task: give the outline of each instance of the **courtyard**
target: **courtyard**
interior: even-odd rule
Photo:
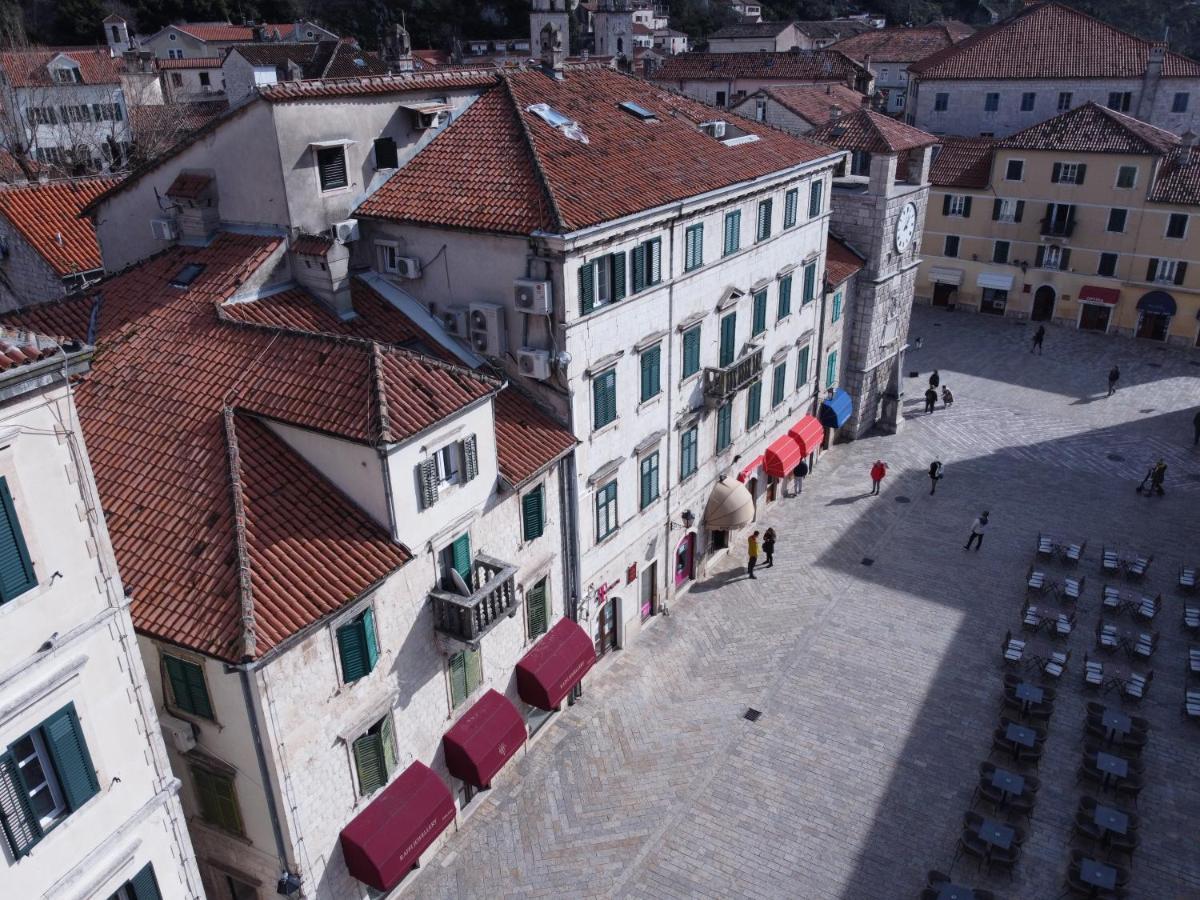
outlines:
[[[777,528],[776,564],[752,581],[741,576],[746,534],[737,535],[733,556],[627,647],[588,674],[582,702],[565,710],[478,806],[435,858],[410,877],[409,897],[678,897],[901,898],[918,896],[930,868],[947,872],[1001,713],[1003,635],[1019,635],[1026,576],[1040,531],[1088,543],[1077,573],[1087,576],[1076,629],[1061,645],[1071,650],[1037,774],[1041,784],[1013,880],[978,872],[968,857],[954,865],[954,879],[1011,898],[1053,898],[1063,890],[1079,798],[1096,790],[1077,779],[1087,701],[1119,705],[1118,692],[1096,695],[1083,690],[1083,656],[1092,653],[1100,610],[1102,546],[1155,554],[1140,593],[1163,594],[1164,608],[1150,624],[1104,614],[1124,631],[1157,629],[1162,637],[1150,662],[1130,666],[1121,652],[1105,661],[1114,673],[1154,670],[1149,696],[1132,712],[1149,720],[1139,848],[1132,854],[1130,896],[1165,900],[1200,896],[1200,727],[1181,716],[1189,639],[1180,629],[1183,602],[1175,588],[1180,564],[1200,565],[1200,449],[1192,447],[1192,418],[1200,404],[1200,356],[1119,338],[1049,328],[1042,357],[1029,354],[1032,325],[918,307],[909,336],[924,342],[906,361],[905,423],[900,433],[841,445],[820,460],[800,496],[760,509],[758,528]],[[925,415],[921,395],[934,368],[955,395],[954,407]],[[1133,489],[1159,456],[1167,462],[1166,497],[1142,497]],[[992,522],[980,552],[962,550],[973,519],[986,508]],[[890,465],[880,497],[871,497],[868,470],[876,458]],[[945,478],[931,497],[926,470],[935,457],[945,464]],[[1115,362],[1122,369],[1118,392],[1106,398],[1106,374]],[[1041,567],[1060,578],[1067,570],[1051,562]],[[756,722],[743,717],[748,707],[763,712]]]

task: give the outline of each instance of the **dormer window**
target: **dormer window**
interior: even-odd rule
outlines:
[[[52,70],[53,77],[56,83],[71,84],[82,83],[82,78],[80,70],[77,66],[59,66]]]

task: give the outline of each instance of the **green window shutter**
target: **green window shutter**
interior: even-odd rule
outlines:
[[[205,682],[203,668],[199,665],[184,662],[184,669],[188,681],[192,709],[195,715],[209,719],[214,718],[209,696]]]
[[[683,334],[683,377],[687,377],[699,371],[701,326],[695,326]]]
[[[449,674],[451,690],[451,701],[453,707],[457,707],[465,700],[468,693],[466,671],[466,665],[465,652],[460,652],[450,657],[449,662]]]
[[[593,262],[580,266],[579,273],[579,291],[581,315],[585,315],[593,311],[595,304],[595,274]]]
[[[624,299],[627,293],[626,270],[626,258],[624,253],[614,253],[609,256],[610,268],[611,295],[614,303]]]
[[[816,263],[811,263],[804,267],[803,302],[805,305],[815,299],[816,285],[815,277],[816,273]]]
[[[55,713],[41,725],[44,740],[54,763],[63,795],[71,811],[75,811],[100,791],[96,775],[73,703]]]
[[[213,713],[204,679],[202,668],[197,664],[164,654],[163,660],[174,698],[174,706],[181,711],[204,718],[213,719]]]
[[[431,457],[418,464],[418,478],[421,496],[421,504],[423,509],[433,506],[438,500],[439,490],[436,460]]]
[[[356,619],[337,629],[337,639],[342,668],[343,683],[351,683],[365,676],[370,670],[367,663],[366,640],[361,620]]]
[[[42,837],[41,829],[29,805],[27,793],[20,778],[16,763],[9,753],[0,755],[0,825],[13,856],[18,859],[27,854]]]
[[[636,293],[644,289],[646,285],[646,245],[642,244],[637,246],[631,251],[632,261],[632,266],[633,292]]]
[[[0,604],[11,600],[35,586],[37,582],[6,478],[0,477]]]
[[[736,313],[732,313],[721,320],[720,351],[719,365],[724,368],[734,361],[736,333]]]
[[[543,511],[543,501],[544,485],[538,485],[535,489],[526,494],[522,501],[523,537],[525,541],[531,541],[541,536],[544,530]]]
[[[788,274],[779,279],[777,319],[782,319],[790,314],[792,279],[792,275]]]
[[[833,351],[827,359],[826,388],[831,388],[836,386],[837,374],[837,352]]]
[[[753,295],[753,329],[752,334],[757,335],[765,331],[767,323],[767,292],[765,289],[757,292]]]
[[[717,421],[717,451],[719,452],[727,448],[731,443],[732,403],[727,403],[718,410]]]
[[[201,810],[202,819],[232,833],[243,835],[244,830],[237,802],[232,778],[195,767],[192,771]]]
[[[784,401],[785,393],[786,362],[782,362],[775,367],[773,375],[773,382],[772,407],[780,405]]]
[[[761,405],[762,381],[756,381],[747,389],[747,401],[746,428],[750,429],[760,421],[761,413]]]
[[[740,211],[735,211],[727,214],[724,221],[724,254],[728,255],[739,249],[740,243]]]
[[[595,377],[593,381],[594,423],[594,428],[600,428],[612,422],[616,417],[615,370],[610,370]]]
[[[546,579],[542,579],[528,590],[526,597],[528,609],[528,632],[531,639],[545,633],[548,627],[547,590]]]
[[[134,900],[161,900],[161,895],[154,872],[152,864],[147,864],[132,877],[128,884]]]
[[[472,587],[471,570],[471,551],[469,534],[464,533],[453,542],[451,551],[453,568],[462,578],[469,588]]]
[[[369,607],[361,614],[362,629],[365,641],[367,669],[368,673],[373,670],[379,658],[378,637],[374,617],[373,608]]]
[[[685,271],[690,271],[699,267],[703,264],[703,223],[687,227],[685,234]]]
[[[795,225],[797,220],[798,194],[798,189],[790,189],[785,194],[784,228],[789,228]]]
[[[398,755],[395,740],[394,727],[390,711],[383,718],[380,725],[379,735],[384,765],[385,777],[385,782],[396,769],[398,761]]]
[[[659,394],[661,390],[660,366],[661,352],[661,347],[655,346],[641,353],[641,400],[644,402]]]
[[[185,673],[185,664],[180,660],[170,656],[163,656],[163,662],[174,700],[172,705],[176,708],[186,712],[193,713],[191,702],[189,681]]]
[[[810,190],[809,217],[811,218],[820,215],[822,211],[823,195],[823,182],[819,181],[815,181],[811,183]]]
[[[768,199],[760,202],[758,206],[758,213],[756,239],[760,241],[769,238],[771,234],[771,221],[773,209],[773,201]]]
[[[469,481],[477,477],[479,470],[477,444],[477,440],[476,435],[472,434],[463,440],[462,447],[464,474],[465,481]]]
[[[681,439],[680,472],[681,480],[689,476],[697,470],[697,451],[698,431],[695,426],[683,433]]]
[[[387,777],[382,741],[380,733],[367,733],[355,740],[352,747],[359,783],[360,795],[365,796],[372,794],[386,783]]]
[[[469,650],[465,652],[465,661],[466,679],[468,695],[476,689],[481,682],[481,658],[480,651],[474,650]]]
[[[808,378],[809,359],[810,351],[809,347],[806,346],[799,349],[797,373],[797,388],[801,387],[807,382]]]

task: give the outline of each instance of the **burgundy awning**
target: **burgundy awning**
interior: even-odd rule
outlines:
[[[481,788],[490,787],[492,779],[522,745],[527,737],[526,726],[519,712],[505,696],[492,689],[481,696],[444,736],[443,741],[447,766],[450,773],[468,783]]]
[[[527,704],[546,710],[555,709],[592,666],[596,659],[594,644],[586,632],[574,621],[563,618],[533,646],[517,664],[516,671],[519,695]]]
[[[751,460],[741,471],[737,477],[737,480],[744,483],[759,467],[763,465],[764,459],[761,455]]]
[[[1080,290],[1077,298],[1079,302],[1087,302],[1100,303],[1108,305],[1116,305],[1119,300],[1120,293],[1119,289],[1102,287],[1090,285],[1084,285]]]
[[[789,434],[785,434],[772,443],[763,454],[765,472],[769,475],[776,478],[786,478],[806,455],[793,437]]]
[[[443,780],[424,764],[415,761],[340,832],[343,854],[350,874],[362,883],[381,891],[391,891],[414,866],[420,856],[455,819],[456,809],[452,795]]]
[[[824,428],[818,419],[810,415],[807,415],[792,426],[788,433],[799,446],[805,457],[816,451],[821,445],[824,439]]]

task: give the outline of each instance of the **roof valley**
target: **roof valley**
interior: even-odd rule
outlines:
[[[499,81],[512,107],[521,135],[530,155],[541,193],[549,204],[555,230],[565,232],[564,217],[559,207],[542,164],[539,152],[522,113],[522,108],[513,91],[508,77],[503,75]]]
[[[230,488],[234,519],[235,543],[238,571],[238,584],[241,630],[241,660],[255,659],[257,653],[257,630],[255,618],[252,578],[246,531],[246,515],[241,470],[241,463],[233,407],[225,406],[222,412],[223,428],[227,451]]]

